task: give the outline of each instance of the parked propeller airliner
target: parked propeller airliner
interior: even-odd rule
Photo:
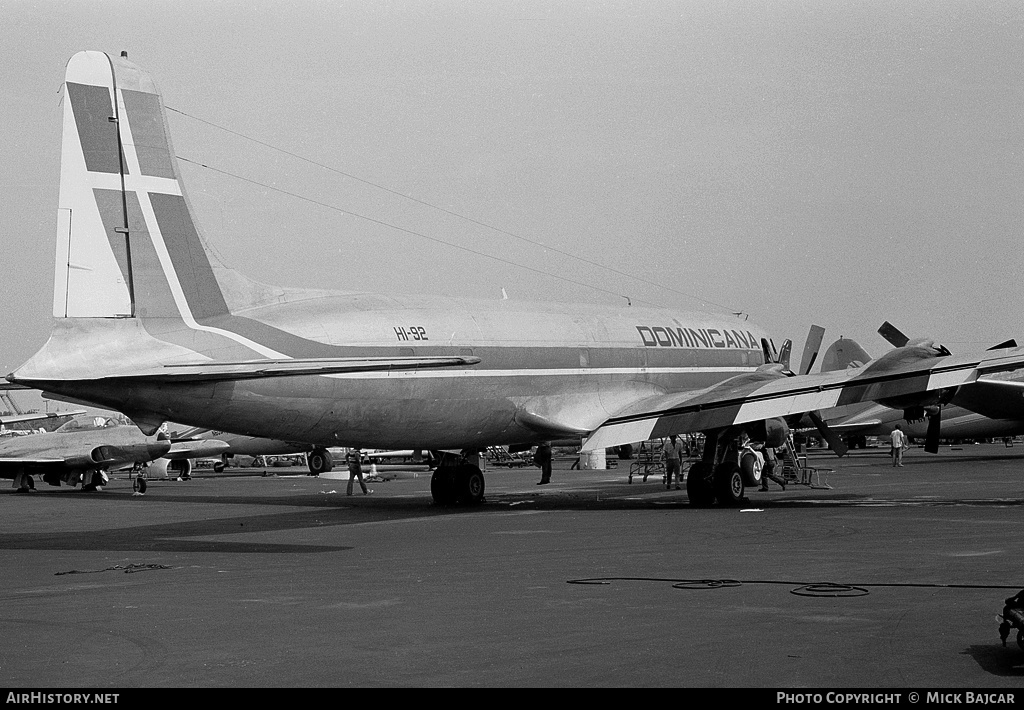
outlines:
[[[822,412],[830,430],[841,435],[849,442],[862,442],[866,436],[888,436],[898,423],[911,438],[924,439],[926,452],[937,453],[940,439],[984,439],[1016,436],[1024,433],[1024,371],[990,375],[946,392],[936,401],[923,406],[918,403],[906,408],[872,403],[860,403]],[[871,361],[870,356],[853,340],[841,338],[829,347],[822,361],[822,372],[862,367]],[[887,321],[877,331],[897,348],[906,347],[912,340]],[[999,345],[995,349],[1013,345],[1013,340]]]
[[[432,494],[439,503],[480,502],[485,481],[472,456],[489,445],[518,445],[583,436],[588,450],[686,432],[706,432],[705,460],[691,470],[688,490],[693,504],[736,503],[753,481],[743,475],[728,448],[741,429],[767,442],[787,436],[786,416],[851,402],[885,397],[928,398],[989,372],[1024,365],[1024,351],[1015,349],[954,358],[926,345],[902,348],[854,372],[788,376],[764,330],[736,318],[626,306],[610,307],[300,290],[259,285],[224,267],[208,250],[185,193],[159,93],[149,75],[124,57],[82,51],[68,62],[63,93],[63,129],[53,327],[49,341],[7,380],[44,390],[52,396],[119,410],[151,435],[166,421],[317,445],[465,452],[444,457],[432,477]]]

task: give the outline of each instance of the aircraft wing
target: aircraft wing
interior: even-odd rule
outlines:
[[[237,361],[213,361],[167,364],[143,371],[113,372],[94,378],[103,380],[115,379],[152,382],[181,383],[221,380],[239,380],[289,376],[339,374],[378,371],[391,371],[446,367],[456,367],[474,365],[480,363],[480,358],[469,356],[406,356],[400,357],[307,358],[287,359],[268,359]]]
[[[416,453],[413,449],[409,449],[407,450],[398,450],[378,451],[364,452],[363,454],[366,458],[373,459],[406,458],[412,458]]]
[[[27,466],[36,465],[43,465],[64,464],[66,459],[62,457],[0,457],[0,466],[13,465]]]
[[[880,419],[871,419],[853,422],[828,422],[828,428],[837,433],[844,433],[855,432],[881,426],[884,422]],[[815,427],[806,427],[809,432]]]
[[[974,355],[933,357],[909,351],[894,359],[879,359],[860,368],[818,374],[787,377],[779,366],[766,366],[753,373],[740,375],[703,390],[657,395],[633,403],[599,426],[584,443],[583,450],[592,450],[676,434],[702,431],[835,407],[865,401],[875,401],[920,394],[976,382],[980,374],[1017,369],[1024,365],[1024,347]]]
[[[74,411],[55,413],[35,413],[4,416],[0,417],[0,424],[5,425],[16,423],[54,419],[65,417],[70,417],[85,414],[87,410],[74,410]]]
[[[164,454],[162,458],[173,460],[212,457],[218,456],[230,450],[231,446],[225,441],[214,439],[196,439],[198,440],[178,441],[172,443],[168,452]]]
[[[1024,419],[1024,382],[1004,380],[980,379],[959,389],[951,403],[990,418],[1015,420]]]

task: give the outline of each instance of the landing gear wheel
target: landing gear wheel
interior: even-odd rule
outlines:
[[[481,504],[484,496],[485,484],[482,472],[475,466],[471,464],[463,464],[456,469],[455,482],[457,493],[457,502],[464,505],[473,506]]]
[[[431,492],[435,503],[443,506],[460,505],[475,506],[483,502],[485,488],[484,477],[479,468],[471,464],[463,464],[455,466],[439,466],[431,476]]]
[[[133,490],[138,493],[143,494],[146,492],[148,485],[147,479],[143,476],[136,476],[133,482]]]
[[[219,461],[213,464],[213,469],[215,473],[221,473],[225,470],[226,466],[225,462]]]
[[[731,461],[721,463],[715,470],[714,479],[714,491],[719,504],[726,506],[737,506],[742,503],[745,489],[743,475],[739,465]]]
[[[325,448],[317,447],[307,456],[307,464],[311,474],[317,475],[331,471],[333,467],[333,461],[330,453]]]
[[[710,467],[706,462],[697,462],[692,465],[688,471],[686,483],[687,494],[691,505],[698,507],[710,507],[714,501],[714,489],[708,478]]]
[[[740,468],[743,475],[743,480],[745,485],[753,487],[757,487],[761,482],[763,466],[756,455],[748,452],[741,457]]]
[[[442,506],[449,506],[456,503],[455,469],[451,467],[439,467],[434,470],[431,479],[431,493],[435,503]]]

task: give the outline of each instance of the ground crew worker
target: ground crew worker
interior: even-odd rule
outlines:
[[[687,455],[686,448],[682,441],[673,433],[663,448],[663,454],[666,464],[666,477],[665,481],[667,490],[673,487],[673,474],[675,474],[675,482],[674,486],[676,490],[680,490],[681,468],[681,460]]]
[[[357,448],[348,452],[347,460],[350,476],[347,486],[347,495],[353,495],[354,481],[357,479],[364,495],[370,495],[373,491],[367,488],[363,479],[361,464],[361,450]]]
[[[552,451],[550,443],[544,442],[538,446],[534,458],[534,463],[541,468],[542,474],[541,479],[537,485],[542,485],[550,483],[552,468]]]
[[[761,484],[760,491],[768,491],[769,489],[767,484],[768,480],[774,481],[785,491],[785,478],[775,473],[779,464],[776,454],[776,450],[772,447],[764,446],[762,450],[764,461],[762,469]]]
[[[909,446],[909,441],[906,435],[902,430],[900,424],[896,424],[891,436],[891,449],[892,463],[893,467],[903,467],[903,451]]]

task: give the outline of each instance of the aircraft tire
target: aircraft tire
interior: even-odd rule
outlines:
[[[762,475],[762,466],[758,464],[757,458],[754,454],[748,453],[741,457],[740,467],[743,477],[744,484],[752,487],[756,487],[760,484]]]
[[[471,464],[463,464],[456,469],[455,481],[458,503],[463,505],[472,506],[479,505],[483,502],[485,486],[484,477],[480,469]]]
[[[714,489],[715,495],[720,505],[732,507],[740,505],[743,501],[745,489],[743,475],[739,465],[732,461],[726,461],[717,466],[714,476]]]
[[[213,464],[213,469],[215,473],[222,473],[225,469],[226,465],[223,461],[219,461]]]
[[[436,504],[442,506],[449,506],[456,503],[456,494],[455,468],[438,466],[434,471],[431,477],[431,482],[430,486],[433,499]]]
[[[692,465],[687,473],[686,486],[687,494],[691,505],[698,507],[710,507],[714,501],[714,493],[713,488],[707,480],[709,467],[706,462],[697,462]]]
[[[146,492],[148,485],[146,478],[138,476],[137,475],[133,482],[133,490],[138,493],[143,494]]]
[[[317,475],[331,471],[333,467],[333,462],[330,453],[325,449],[317,447],[312,450],[307,457],[307,462],[310,473]]]

